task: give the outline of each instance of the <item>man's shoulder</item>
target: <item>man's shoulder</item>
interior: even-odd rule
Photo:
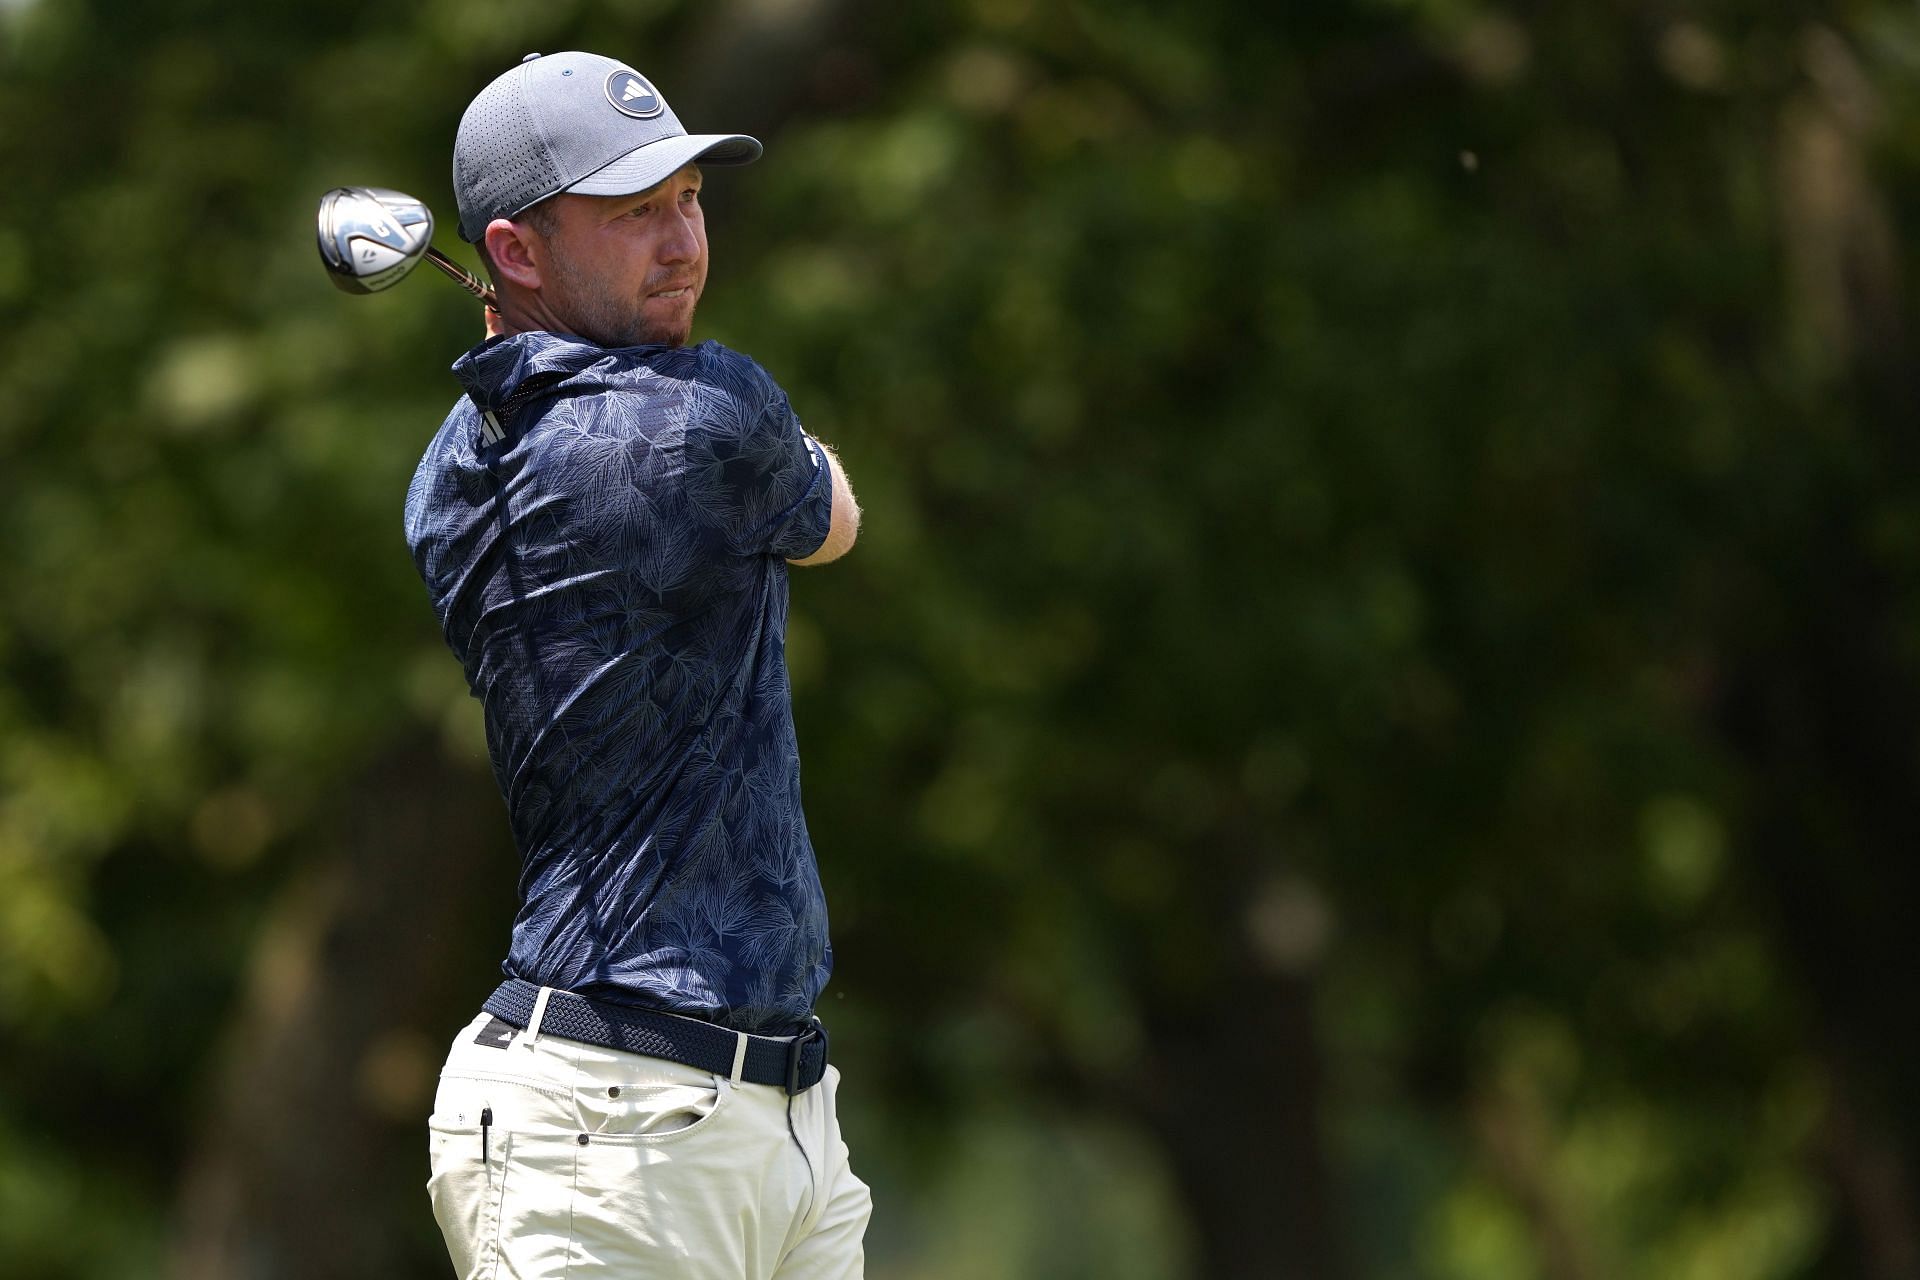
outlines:
[[[740,386],[772,382],[769,374],[751,357],[711,339],[694,345],[672,348],[656,346],[605,349],[603,357],[577,372],[574,380],[583,383],[599,382],[611,392],[651,388],[664,381],[732,390]]]
[[[602,359],[581,370],[556,389],[555,409],[565,405],[572,411],[562,418],[585,430],[618,429],[623,422],[656,420],[665,414],[682,425],[733,426],[778,394],[780,389],[765,369],[749,356],[712,340],[680,348],[647,347],[608,349]]]
[[[471,465],[475,460],[471,438],[477,433],[478,412],[470,399],[463,395],[454,403],[425,447],[416,468],[414,487],[418,488],[424,478],[444,469]]]

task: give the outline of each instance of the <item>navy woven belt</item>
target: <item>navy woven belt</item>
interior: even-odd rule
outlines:
[[[623,1051],[664,1059],[732,1078],[743,1034],[703,1021],[610,1003],[555,989],[550,991],[538,1032]],[[815,1018],[792,1040],[748,1035],[738,1077],[751,1083],[781,1086],[790,1095],[801,1093],[818,1082],[826,1069],[828,1040],[824,1026]],[[521,1030],[528,1027],[542,989],[521,979],[508,979],[483,1004],[484,1011]]]

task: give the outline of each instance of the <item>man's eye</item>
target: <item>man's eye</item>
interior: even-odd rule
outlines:
[[[697,200],[699,193],[698,189],[688,189],[682,193],[682,199],[683,203]]]

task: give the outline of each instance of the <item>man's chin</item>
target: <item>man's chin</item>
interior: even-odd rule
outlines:
[[[610,348],[649,346],[655,345],[676,348],[686,345],[690,338],[690,325],[679,326],[671,329],[655,325],[614,332],[588,333],[582,335],[597,345]]]
[[[649,340],[669,347],[677,348],[685,345],[690,337],[695,307],[690,303],[686,306],[684,315],[675,316],[667,320],[655,322],[647,327],[647,331],[653,335]]]
[[[659,321],[644,321],[636,325],[629,331],[631,335],[628,345],[659,345],[675,348],[684,346],[690,338],[692,317],[691,313],[674,323],[663,323]]]
[[[693,313],[691,307],[683,314],[666,316],[629,312],[619,314],[599,313],[575,318],[573,332],[599,346],[610,348],[657,345],[675,348],[686,345],[691,335]]]

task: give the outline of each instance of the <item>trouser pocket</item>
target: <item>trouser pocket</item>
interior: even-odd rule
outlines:
[[[516,1150],[530,1130],[571,1127],[572,1100],[567,1091],[537,1081],[448,1071],[442,1074],[428,1126],[430,1154],[429,1196],[457,1275],[464,1280],[491,1280],[501,1268],[503,1216],[508,1199],[533,1191],[536,1180],[523,1170],[525,1152]]]
[[[695,1082],[619,1082],[593,1085],[578,1089],[576,1097],[582,1131],[598,1136],[638,1138],[660,1138],[687,1133],[708,1123],[720,1110],[731,1084],[718,1076]]]
[[[700,1137],[720,1121],[734,1089],[724,1077],[654,1064],[628,1075],[606,1075],[565,1088],[556,1081],[444,1071],[429,1124],[432,1170],[428,1190],[456,1272],[464,1280],[494,1280],[495,1276],[650,1275],[676,1254],[689,1207],[681,1199],[700,1201],[701,1168],[716,1155]],[[664,1185],[655,1175],[671,1163],[677,1177]],[[660,1080],[662,1070],[686,1071],[682,1079]],[[672,1274],[689,1274],[690,1259],[681,1258]],[[738,1189],[725,1202],[742,1203]]]
[[[456,1274],[464,1280],[491,1280],[498,1267],[500,1206],[505,1187],[510,1140],[475,1113],[470,1124],[443,1123],[437,1119],[429,1122],[430,1173],[427,1189]]]

